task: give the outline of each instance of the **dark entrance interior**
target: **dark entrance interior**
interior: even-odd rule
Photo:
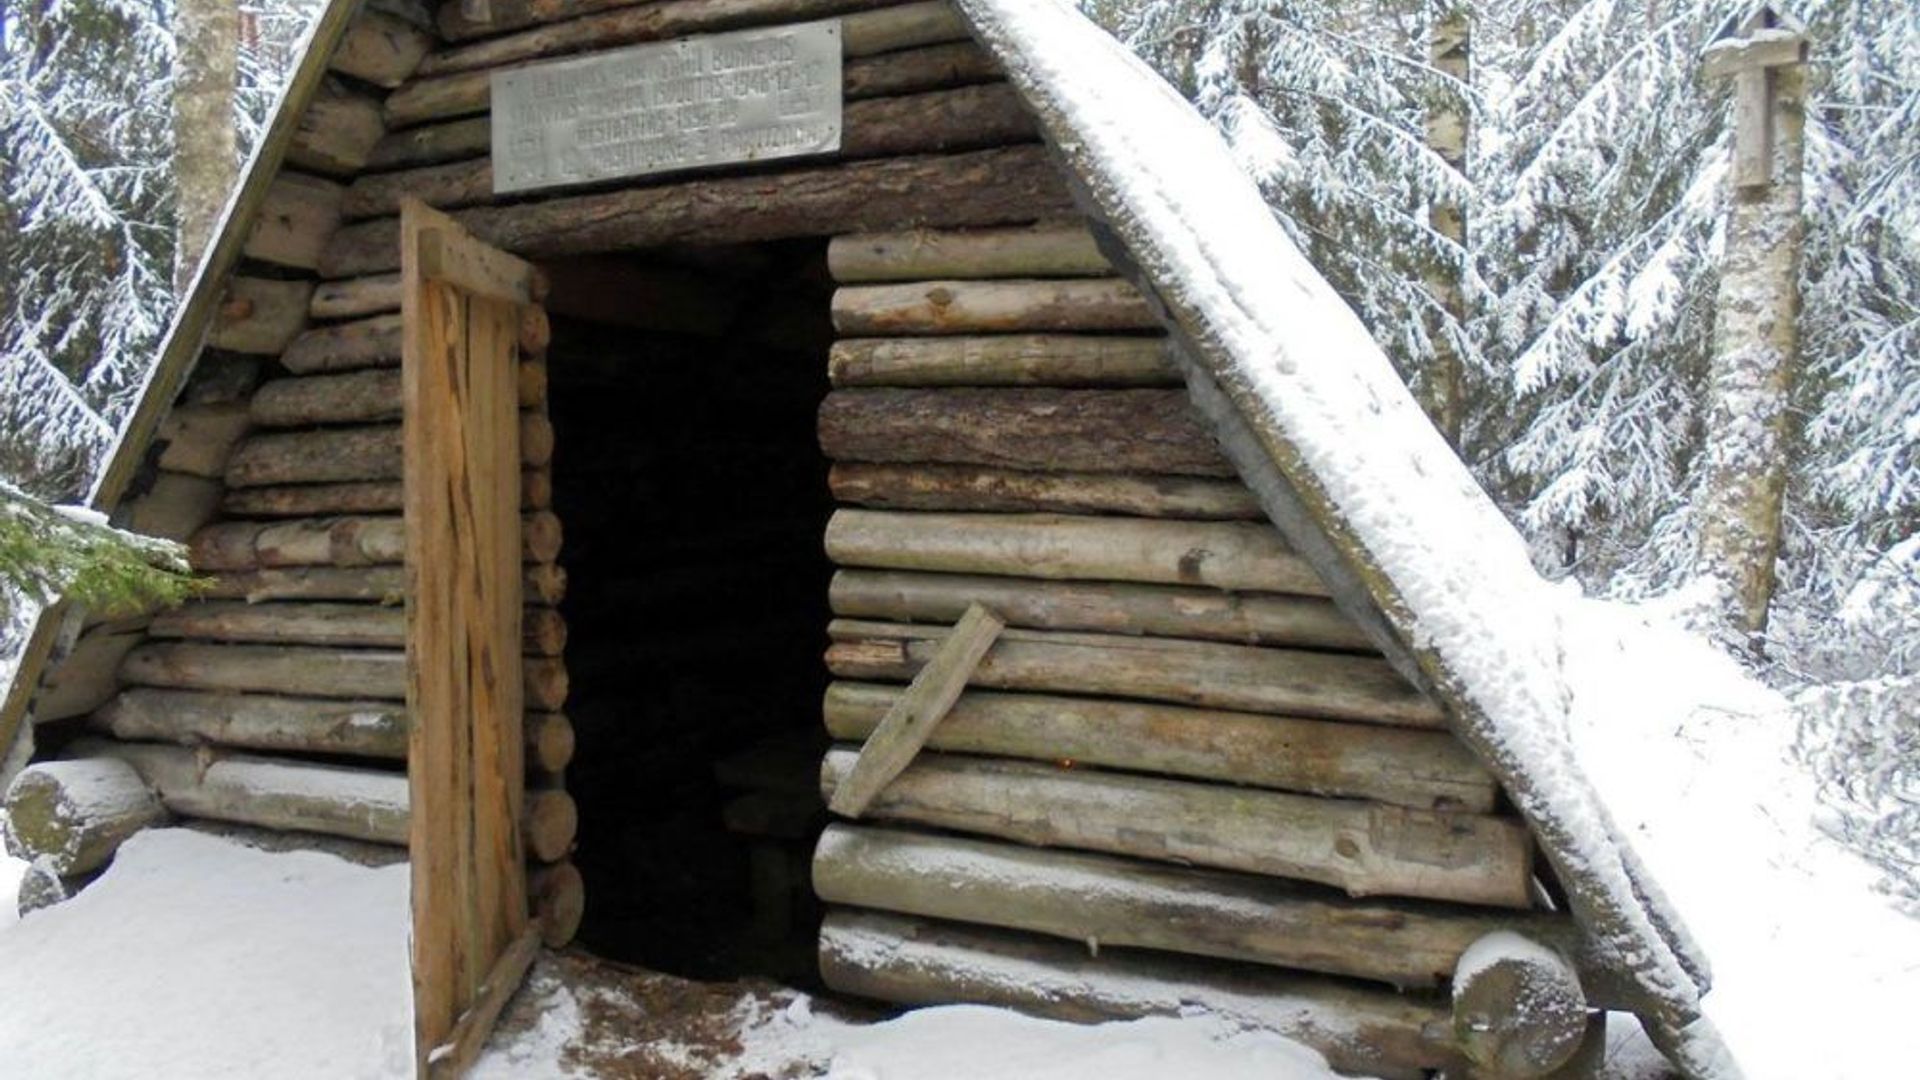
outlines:
[[[818,917],[807,883],[807,858],[824,817],[817,791],[829,576],[821,539],[831,503],[815,434],[815,411],[827,391],[830,286],[823,241],[616,255],[551,264],[550,408],[556,431],[552,497],[566,534],[569,705],[579,747],[566,779],[582,818],[575,861],[586,879],[587,909],[579,941],[596,954],[698,979],[766,975],[804,982],[811,978]]]

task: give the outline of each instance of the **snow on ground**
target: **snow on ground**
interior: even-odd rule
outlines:
[[[1912,1019],[1920,994],[1920,924],[1875,887],[1879,871],[1820,831],[1813,777],[1792,754],[1796,723],[1784,700],[1746,676],[1732,659],[1678,627],[1670,611],[1585,601],[1569,592],[1564,607],[1569,683],[1574,689],[1572,733],[1579,759],[1618,825],[1705,951],[1713,966],[1713,986],[1703,1005],[1752,1080],[1881,1080],[1920,1060],[1920,1027]],[[1672,611],[1685,610],[1685,598],[1674,598]]]
[[[0,931],[0,1061],[9,1080],[220,1080],[263,1077],[344,1080],[410,1075],[411,1033],[407,956],[408,878],[405,866],[371,869],[308,852],[268,853],[188,830],[147,831],[126,842],[106,875],[71,901],[41,910]]]

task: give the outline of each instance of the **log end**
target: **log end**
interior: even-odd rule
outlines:
[[[104,865],[121,843],[140,829],[166,821],[167,812],[133,768],[124,762],[107,758],[37,763],[20,772],[8,789],[5,803],[8,814],[7,846],[12,853],[64,876],[88,872]]]
[[[1503,930],[1484,935],[1463,953],[1453,975],[1453,1032],[1463,1052],[1478,1068],[1476,1075],[1493,1080],[1532,1080],[1552,1075],[1575,1057],[1586,1038],[1589,1022],[1587,1000],[1572,965],[1558,951],[1516,932]]]
[[[576,802],[562,789],[543,789],[527,792],[525,810],[525,835],[529,852],[542,862],[558,862],[570,852],[577,832],[578,814]]]

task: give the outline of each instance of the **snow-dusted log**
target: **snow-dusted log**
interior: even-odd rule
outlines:
[[[935,465],[835,463],[829,473],[829,485],[836,501],[875,508],[901,510],[1073,513],[1105,513],[1145,517],[1202,520],[1242,520],[1262,518],[1255,495],[1236,481],[1173,476],[1027,472],[967,466]]]
[[[1409,903],[1352,900],[1274,879],[923,833],[834,824],[821,835],[813,861],[813,887],[825,902],[1046,934],[1093,947],[1140,947],[1378,980],[1408,989],[1444,986],[1468,946],[1496,930],[1523,928],[1532,935],[1570,942],[1576,930],[1566,918]]]
[[[1023,227],[945,232],[926,230],[857,234],[833,238],[828,249],[829,269],[838,283],[860,283],[1008,277],[1027,278],[1109,276],[1111,265],[1099,251],[1090,232],[1080,223],[1050,223]]]
[[[1460,956],[1452,981],[1454,1034],[1468,1057],[1476,1064],[1475,1076],[1495,1080],[1532,1080],[1554,1075],[1579,1052],[1589,1026],[1588,1004],[1577,972],[1562,952],[1542,942],[1535,934],[1503,928],[1477,940]]]
[[[835,387],[979,386],[1142,387],[1178,385],[1179,377],[1166,355],[1164,340],[1147,336],[1110,336],[1055,334],[1008,334],[1000,335],[909,338],[853,338],[836,341],[829,356],[829,375]]]
[[[975,465],[1025,470],[1107,473],[1152,473],[1215,477],[1235,475],[1181,391],[1153,389],[1085,390],[1022,388],[873,389],[835,390],[824,399],[818,414],[818,439],[825,455],[835,460],[875,463]]]
[[[139,775],[122,761],[96,758],[47,762],[30,765],[17,775],[5,793],[8,827],[4,830],[9,851],[15,856],[39,864],[55,875],[69,876],[94,870],[105,864],[122,842],[139,830],[166,822],[167,811]]]
[[[345,517],[341,518],[222,522],[197,531],[189,546],[192,565],[199,571],[247,570],[301,566],[360,567],[403,562],[405,545],[404,520],[399,517]],[[558,555],[563,539],[558,517],[542,510],[522,517],[522,557],[529,563],[549,563]]]
[[[1087,947],[1026,934],[837,907],[828,913],[820,935],[820,970],[826,985],[844,993],[906,1005],[978,1003],[1076,1022],[1189,1015],[1197,1008],[1254,1029],[1274,1031],[1319,1050],[1337,1069],[1392,1080],[1419,1080],[1435,1068],[1459,1068],[1465,1064],[1448,1040],[1445,1003],[1430,996],[1364,989],[1344,981],[1140,950],[1120,949],[1090,953]]]
[[[301,830],[395,845],[407,843],[407,786],[404,774],[254,757],[210,755],[175,746],[85,738],[74,746],[84,754],[116,758],[132,766],[175,814],[281,829]]]
[[[359,567],[313,566],[216,573],[207,576],[206,598],[242,599],[254,602],[273,600],[350,600],[397,604],[404,601],[406,586],[404,569],[396,564]],[[529,605],[555,606],[565,597],[567,582],[565,570],[554,563],[535,563],[523,567],[523,600]]]
[[[1006,84],[993,83],[846,103],[843,113],[843,134],[837,157],[844,160],[901,156],[1002,146],[1032,141],[1036,137],[1030,114]],[[436,208],[450,209],[490,203],[494,200],[494,174],[490,157],[480,157],[390,172],[365,174],[351,184],[343,200],[342,213],[349,221],[396,214],[403,198],[417,198]]]
[[[17,887],[15,904],[17,915],[23,918],[31,913],[62,902],[70,898],[77,890],[58,874],[42,863],[30,862],[21,871]]]
[[[1446,720],[1440,708],[1401,679],[1388,664],[1377,658],[1175,639],[1011,629],[1004,632],[969,680],[972,687],[1127,697],[1207,707],[1410,727],[1443,728]],[[937,649],[946,627],[836,619],[829,625],[828,669],[841,678],[899,681],[909,680]]]
[[[865,812],[872,819],[903,821],[1052,847],[1064,847],[1318,882],[1361,896],[1393,895],[1522,908],[1530,904],[1531,850],[1526,830],[1518,821],[1475,814],[1438,813],[1350,800],[1340,800],[1031,763],[924,753],[875,797]],[[843,747],[829,751],[822,766],[822,791],[828,798],[850,771],[857,751]]]
[[[254,434],[239,444],[226,460],[225,481],[232,487],[397,479],[402,475],[401,430],[399,423]],[[554,445],[553,427],[543,410],[525,410],[520,413],[520,451],[522,464],[534,467],[549,465]]]
[[[406,697],[405,653],[391,650],[187,643],[146,644],[131,651],[119,667],[122,682],[141,686],[337,698],[364,698],[400,701]],[[563,661],[531,657],[523,662],[524,692],[529,709],[558,710],[565,702],[569,681]]]
[[[965,692],[936,728],[927,746],[933,749],[1050,762],[1070,761],[1087,765],[1382,802],[1420,809],[1492,811],[1498,791],[1491,777],[1450,734],[1093,698],[974,691]],[[837,740],[865,740],[901,691],[896,686],[836,681],[827,688],[823,711],[827,729]]]
[[[1315,596],[1326,592],[1317,575],[1269,526],[1257,523],[1180,521],[1055,515],[907,513],[842,508],[831,516],[824,535],[827,555],[840,565],[860,568],[977,574],[1052,580],[1122,581]]]
[[[1088,331],[1092,332],[1159,331],[1161,325],[1135,287],[1119,277],[1073,279],[971,280],[960,279],[846,286],[836,290],[831,304],[835,329],[848,336]]]
[[[1371,652],[1370,644],[1358,629],[1325,598],[1261,593],[1232,593],[1206,588],[1103,581],[1058,581],[970,574],[844,569],[833,575],[829,596],[834,615],[908,622],[952,623],[976,601],[995,611],[1011,626],[1056,630],[1078,630]]]

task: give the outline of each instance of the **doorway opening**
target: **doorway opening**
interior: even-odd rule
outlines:
[[[577,751],[566,780],[581,809],[577,863],[586,881],[587,907],[579,941],[598,955],[702,980],[764,975],[806,985],[814,976],[818,911],[809,886],[808,859],[825,814],[818,793],[818,764],[827,741],[820,719],[831,568],[821,546],[831,502],[814,420],[827,388],[831,285],[822,240],[619,254],[550,264],[549,401],[556,433],[552,501],[565,530],[567,653]]]

